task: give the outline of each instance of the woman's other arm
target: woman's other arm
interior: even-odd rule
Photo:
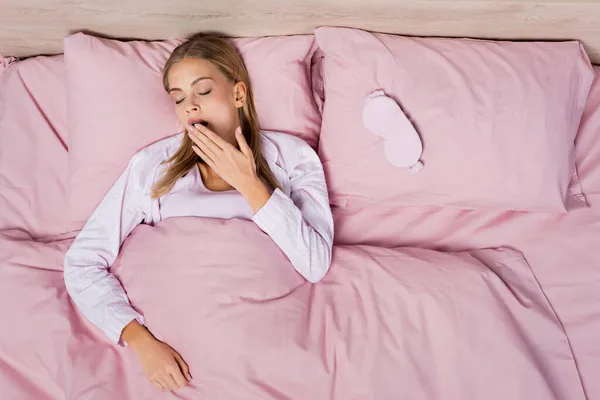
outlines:
[[[253,220],[263,231],[267,233],[287,256],[296,270],[306,279],[314,284],[324,277],[329,269],[331,263],[333,239],[333,222],[325,178],[322,164],[314,150],[300,139],[294,138],[291,143],[295,150],[289,160],[290,198],[279,189],[276,189],[265,203],[253,216]],[[256,196],[261,200],[260,190],[256,190]],[[252,205],[253,199],[248,200]]]
[[[121,244],[134,228],[144,220],[147,201],[142,177],[138,176],[142,157],[136,155],[131,161],[126,169],[114,184],[92,215],[67,252],[64,261],[64,277],[67,290],[76,305],[87,318],[105,333],[112,342],[123,344],[120,339],[123,328],[134,319],[143,324],[144,320],[142,315],[132,308],[124,290],[117,278],[107,270],[117,258]]]

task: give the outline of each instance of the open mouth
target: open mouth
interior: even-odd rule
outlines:
[[[190,125],[197,127],[199,125],[203,125],[201,126],[207,127],[208,126],[208,122],[203,120],[192,120],[194,121],[190,121]]]

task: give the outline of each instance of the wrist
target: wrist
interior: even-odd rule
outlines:
[[[154,339],[151,333],[141,324],[135,319],[128,324],[124,327],[122,331],[121,338],[129,346],[135,350],[137,348],[144,343]]]
[[[258,212],[267,202],[271,196],[271,192],[266,184],[261,180],[257,178],[256,180],[252,182],[247,186],[242,194],[248,202],[254,213]]]
[[[256,195],[257,193],[262,192],[268,191],[267,187],[261,179],[256,177],[250,179],[245,183],[240,192],[248,201],[252,197]]]

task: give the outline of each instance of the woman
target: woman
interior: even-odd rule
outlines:
[[[175,49],[166,63],[163,73],[163,86],[173,99],[177,117],[186,128],[186,132],[153,144],[138,152],[90,218],[65,256],[64,271],[67,290],[80,310],[116,344],[127,345],[134,349],[146,375],[157,388],[164,390],[176,390],[186,384],[191,378],[187,364],[177,352],[165,343],[158,341],[144,326],[144,317],[132,308],[120,283],[108,270],[117,257],[121,243],[139,223],[154,223],[166,218],[178,216],[199,216],[217,218],[240,218],[254,221],[285,253],[296,270],[310,282],[318,282],[329,269],[333,236],[333,224],[322,165],[315,152],[302,140],[286,134],[259,131],[248,74],[241,58],[227,40],[209,36],[196,36]]]

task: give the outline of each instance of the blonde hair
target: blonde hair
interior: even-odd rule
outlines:
[[[234,83],[243,82],[247,88],[246,100],[243,107],[237,109],[242,133],[253,153],[258,177],[273,189],[279,186],[274,176],[262,154],[260,143],[260,133],[257,116],[250,84],[249,75],[242,59],[233,46],[226,39],[216,36],[199,34],[192,37],[187,41],[175,48],[166,62],[162,74],[163,86],[165,90],[169,91],[168,72],[172,66],[186,58],[196,58],[212,62],[224,75]],[[183,135],[183,139],[180,147],[173,155],[162,164],[170,164],[161,178],[152,188],[152,197],[157,198],[166,194],[172,189],[176,182],[193,168],[197,162],[204,162],[192,149],[193,142],[187,135]]]

